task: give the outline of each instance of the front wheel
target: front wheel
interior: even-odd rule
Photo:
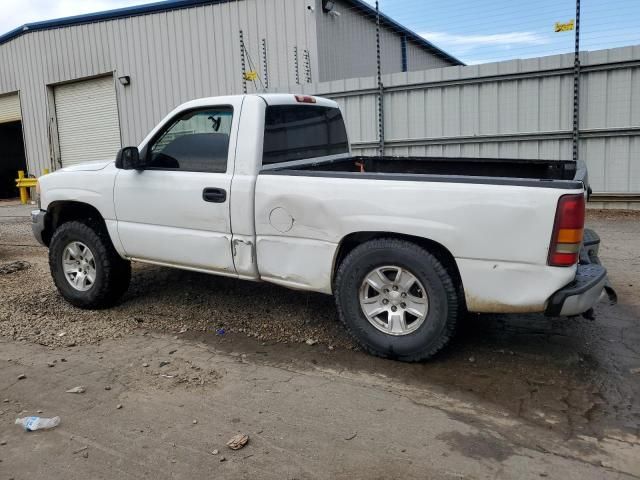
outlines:
[[[50,269],[55,284],[61,295],[72,304],[80,308],[95,309],[112,306],[128,290],[131,274],[130,263],[118,255],[106,231],[100,225],[88,224],[76,221],[70,221],[60,226],[55,232],[50,243],[49,256]]]
[[[437,353],[448,343],[454,333],[458,315],[458,294],[451,276],[439,260],[425,249],[408,241],[387,238],[369,241],[357,247],[349,253],[338,268],[334,291],[340,318],[352,335],[365,350],[377,356],[411,362],[425,360]]]

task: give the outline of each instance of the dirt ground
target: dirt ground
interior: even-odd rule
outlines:
[[[431,362],[411,365],[376,359],[358,351],[337,321],[332,298],[272,286],[136,264],[131,289],[119,307],[99,312],[80,311],[63,302],[55,290],[48,272],[47,253],[31,236],[27,208],[0,202],[0,402],[0,474],[0,478],[194,478],[209,474],[222,478],[393,478],[401,474],[407,478],[626,478],[625,474],[640,475],[640,213],[589,211],[588,224],[602,236],[600,256],[620,297],[618,306],[598,305],[596,321],[545,318],[539,315],[486,315],[470,317],[451,346]],[[12,423],[18,415],[37,414],[62,416],[63,424],[49,432],[26,434]],[[226,439],[240,430],[250,435],[250,444],[235,453],[224,446]],[[88,387],[85,394],[69,394],[64,391],[79,384]]]

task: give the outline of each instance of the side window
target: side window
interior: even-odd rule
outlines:
[[[177,119],[155,139],[149,149],[149,155],[147,168],[200,172],[223,173],[227,171],[227,161],[229,146],[229,140],[233,115],[232,107],[216,107],[186,112]]]

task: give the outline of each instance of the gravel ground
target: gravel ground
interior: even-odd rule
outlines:
[[[221,329],[228,333],[241,333],[265,342],[304,342],[310,339],[327,346],[351,349],[355,347],[338,321],[332,297],[320,294],[293,291],[269,284],[249,282],[134,263],[131,287],[118,307],[101,311],[88,311],[75,308],[64,301],[56,290],[49,272],[46,249],[37,245],[31,234],[30,225],[23,216],[2,215],[4,209],[0,208],[0,268],[0,289],[2,296],[0,307],[0,335],[27,340],[47,346],[60,346],[93,344],[108,338],[117,338],[141,328],[174,333],[178,335],[191,331],[216,333]],[[24,215],[25,208],[16,210]]]

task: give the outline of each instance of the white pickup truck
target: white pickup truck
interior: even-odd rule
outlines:
[[[40,209],[32,213],[34,235],[49,248],[50,267],[57,289],[71,304],[84,308],[103,308],[115,303],[129,287],[132,260],[255,281],[269,281],[289,288],[334,294],[341,321],[367,351],[380,356],[407,361],[425,360],[447,345],[462,312],[544,312],[555,317],[586,314],[608,290],[606,272],[597,259],[599,240],[596,234],[583,228],[588,187],[584,165],[575,162],[408,157],[352,157],[341,112],[337,104],[324,98],[281,94],[267,94],[207,98],[184,103],[169,114],[137,147],[122,148],[115,160],[73,166],[39,178]]]

